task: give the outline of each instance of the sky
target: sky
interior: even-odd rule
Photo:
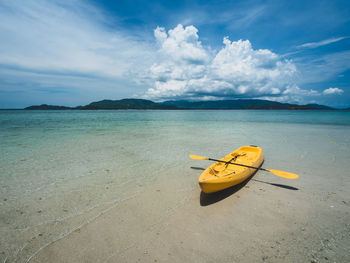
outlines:
[[[305,104],[315,103],[340,108],[350,107],[350,1],[309,1],[305,0],[285,1],[281,0],[263,1],[152,1],[43,0],[0,0],[0,108],[20,108],[32,105],[46,104],[71,106],[84,105],[104,99],[141,98],[155,101],[180,100],[264,99],[282,102]]]

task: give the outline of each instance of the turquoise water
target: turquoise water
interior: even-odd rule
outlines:
[[[25,262],[40,249],[72,232],[125,200],[131,198],[161,180],[170,182],[175,177],[180,181],[187,177],[194,178],[193,184],[183,186],[192,189],[198,187],[195,181],[199,174],[198,170],[190,169],[191,166],[206,167],[207,163],[194,161],[188,158],[189,153],[219,158],[241,146],[251,144],[261,146],[265,153],[265,167],[300,173],[303,177],[301,184],[311,183],[312,179],[306,175],[317,172],[319,180],[315,187],[321,191],[326,187],[336,189],[349,186],[348,175],[350,154],[350,112],[330,111],[227,111],[0,111],[0,240],[1,248],[0,261],[14,261]],[[326,175],[332,173],[333,180],[331,186]],[[163,186],[171,188],[171,184]]]

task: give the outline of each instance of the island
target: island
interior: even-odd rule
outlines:
[[[142,110],[335,110],[335,109],[327,106],[316,104],[309,104],[303,105],[284,103],[274,101],[254,99],[217,100],[213,101],[198,101],[176,100],[161,102],[154,102],[150,100],[129,98],[128,99],[114,100],[104,100],[93,102],[87,105],[73,107],[49,105],[45,104],[39,105],[35,105],[24,108],[26,110],[123,110],[127,109]]]

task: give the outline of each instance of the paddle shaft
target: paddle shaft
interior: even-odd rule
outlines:
[[[258,170],[268,171],[269,172],[267,169],[256,167],[246,165],[235,163],[222,161],[220,160],[209,158],[207,159],[211,161],[221,162],[223,163],[236,165],[244,167],[251,168]]]
[[[197,160],[208,160],[218,162],[235,165],[249,168],[259,170],[270,172],[278,176],[289,179],[296,179],[300,176],[297,174],[291,173],[289,172],[281,171],[273,169],[267,169],[241,164],[231,162],[232,160],[232,159],[229,161],[225,161],[214,159],[207,157],[200,156],[196,155],[190,155],[190,158]]]

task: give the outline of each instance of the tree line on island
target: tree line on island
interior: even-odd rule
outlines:
[[[314,104],[299,105],[297,104],[282,103],[274,101],[254,99],[219,100],[215,101],[188,101],[184,100],[172,101],[167,101],[159,103],[143,99],[123,99],[119,100],[103,100],[91,103],[87,105],[83,106],[72,107],[49,105],[46,104],[30,106],[25,108],[27,110],[110,110],[137,109],[141,110],[145,109],[168,110],[187,110],[191,109],[212,110],[228,110],[235,109],[239,110],[244,109],[259,109],[282,110],[334,110],[334,108],[322,105]]]

